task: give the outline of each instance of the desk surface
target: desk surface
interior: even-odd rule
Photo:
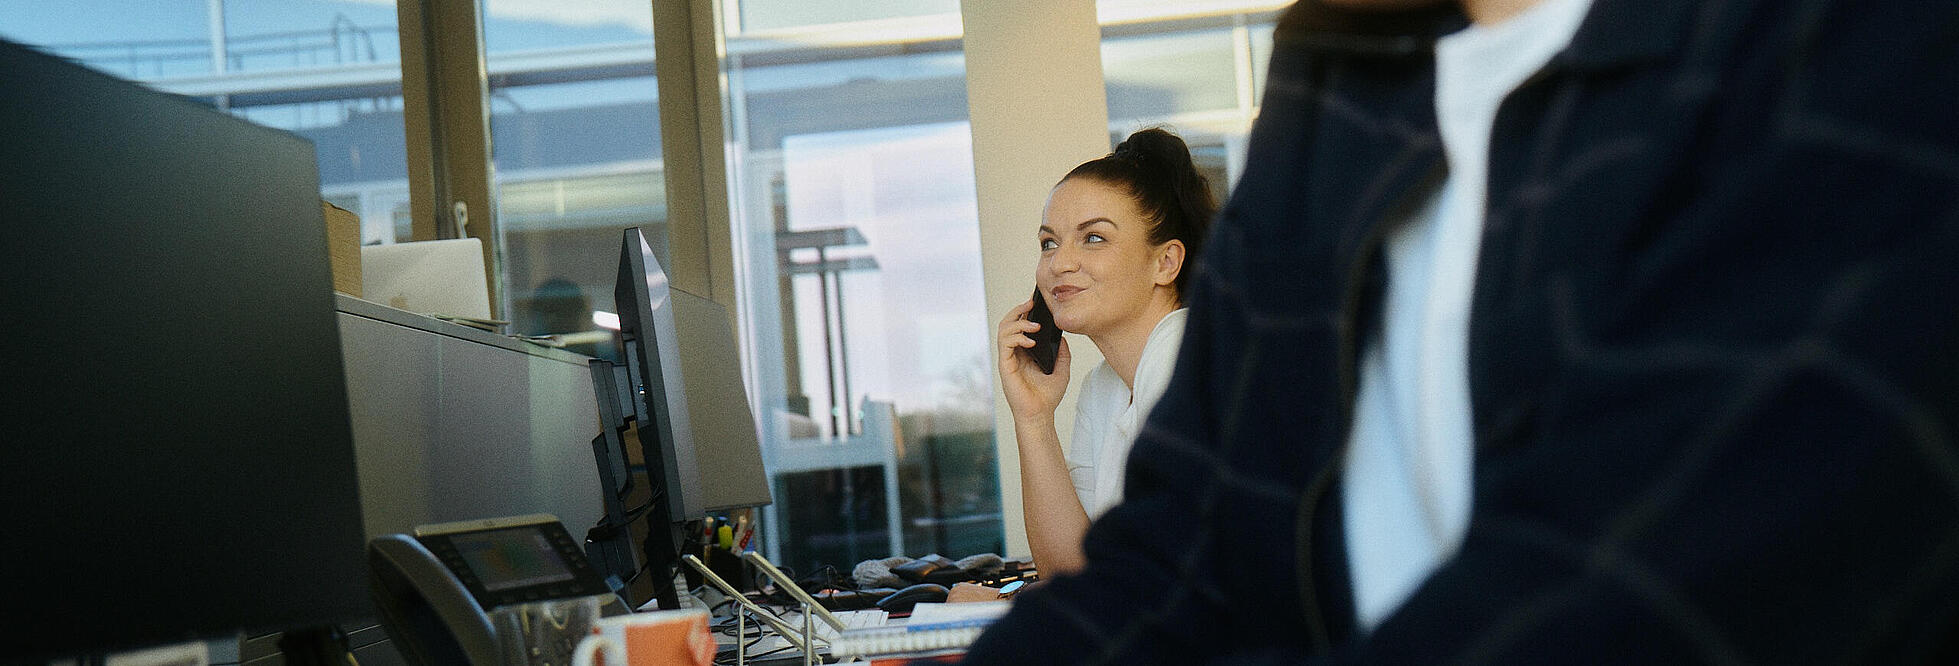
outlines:
[[[367,318],[527,354],[584,366],[590,357],[565,350],[527,342],[510,336],[493,333],[461,324],[407,311],[336,292],[336,309],[343,313]]]

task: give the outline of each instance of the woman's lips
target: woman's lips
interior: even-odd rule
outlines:
[[[1063,285],[1054,287],[1051,291],[1051,295],[1056,302],[1064,302],[1070,299],[1076,294],[1084,290],[1084,288],[1074,286]]]

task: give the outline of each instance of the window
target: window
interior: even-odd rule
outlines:
[[[606,358],[614,355],[610,334],[592,323],[593,310],[613,311],[612,294],[622,228],[641,226],[661,262],[671,271],[654,67],[651,9],[646,0],[610,0],[552,4],[487,0],[482,6],[496,200],[505,291],[513,334],[559,336],[572,351]]]
[[[861,560],[899,554],[1002,552],[1003,542],[991,413],[993,384],[978,249],[977,214],[956,3],[743,3],[738,24],[729,26],[728,115],[733,120],[735,240],[757,403],[777,503],[765,512],[770,557],[804,573],[825,564],[847,570]],[[833,22],[909,20],[906,43],[865,46],[866,24]],[[792,28],[798,40],[775,39]]]
[[[10,3],[0,7],[0,35],[76,59],[103,72],[204,101],[250,121],[294,132],[315,143],[324,199],[361,216],[364,244],[407,238],[409,229],[405,141],[401,113],[399,49],[394,4],[390,1],[337,2],[330,0],[297,0],[289,2],[98,0],[53,10],[43,3]]]
[[[723,2],[726,13],[739,16],[729,21],[735,32],[751,34],[776,30],[802,28],[830,28],[838,24],[863,21],[887,20],[946,15],[957,16],[960,10],[958,0],[832,0],[812,2],[804,0],[741,0],[737,2]]]
[[[1277,9],[1232,2],[1191,3],[1185,15],[1169,14],[1124,0],[1103,0],[1101,10],[1105,24],[1114,15],[1128,22],[1106,29],[1102,51],[1113,142],[1139,128],[1161,125],[1184,136],[1200,169],[1204,170],[1222,202],[1244,159],[1244,143],[1257,112]],[[1206,8],[1222,14],[1195,11]]]

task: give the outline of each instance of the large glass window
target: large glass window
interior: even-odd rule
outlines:
[[[822,1],[796,0],[742,0],[738,2],[723,0],[728,14],[739,17],[739,21],[729,20],[733,29],[750,34],[775,30],[813,27],[819,29],[841,23],[947,15],[956,16],[961,9],[957,0],[832,0]]]
[[[1238,0],[1209,0],[1163,8],[1126,0],[1104,0],[1098,5],[1104,21],[1122,20],[1102,42],[1102,56],[1113,142],[1142,127],[1162,126],[1183,136],[1222,202],[1242,163],[1251,122],[1256,116],[1277,8]]]
[[[766,513],[769,555],[801,572],[829,564],[845,570],[864,559],[933,553],[955,556],[1004,550],[991,416],[993,387],[978,249],[978,228],[957,3],[820,3],[729,2],[728,114],[732,121],[734,221],[745,323],[765,450],[778,501]],[[914,29],[889,44],[865,46],[864,21],[908,20]],[[774,38],[793,28],[797,40]]]
[[[486,66],[489,72],[490,126],[504,280],[513,334],[558,336],[572,350],[595,356],[613,355],[610,334],[593,324],[593,310],[610,311],[622,228],[641,226],[661,261],[670,267],[650,5],[644,0],[610,0],[552,4],[490,0],[483,4]]]
[[[107,0],[82,3],[59,10],[42,3],[21,2],[0,4],[0,35],[75,59],[88,66],[127,79],[142,81],[209,75],[215,72],[215,63],[226,59],[221,43],[211,40],[222,18],[212,16],[206,2],[151,2],[143,0]]]
[[[290,131],[315,142],[324,199],[361,216],[363,243],[391,242],[409,236],[405,142],[401,112],[399,50],[395,4],[390,0],[294,0],[287,2],[180,0],[91,0],[57,5],[27,2],[0,4],[0,35],[63,55],[110,74],[203,101],[250,121]]]
[[[1205,29],[1107,38],[1102,45],[1105,83],[1111,119],[1169,118],[1181,114],[1195,114],[1210,111],[1238,111],[1233,62],[1233,31],[1228,28]]]

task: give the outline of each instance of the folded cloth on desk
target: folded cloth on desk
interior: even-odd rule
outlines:
[[[892,568],[913,561],[908,557],[898,556],[889,558],[866,560],[853,567],[852,578],[860,588],[888,587],[892,588],[903,587],[909,584],[892,572]]]
[[[950,572],[944,569],[922,576],[905,576],[898,572],[907,565],[933,558],[945,559],[935,554],[917,560],[902,556],[862,561],[854,567],[852,576],[859,586],[864,588],[885,587],[903,588],[919,582],[931,582],[949,586],[953,583],[986,579],[1000,574],[1005,569],[1005,561],[999,555],[992,553],[982,553],[950,561]]]

